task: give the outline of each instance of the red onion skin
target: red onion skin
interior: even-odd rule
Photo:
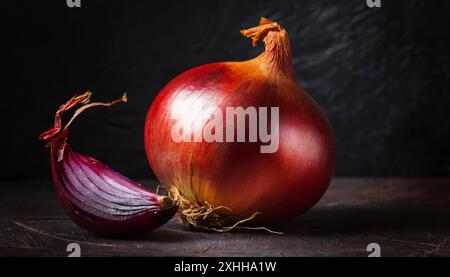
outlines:
[[[243,62],[225,62],[208,64],[191,69],[175,78],[161,90],[149,109],[145,123],[144,138],[147,156],[153,171],[162,184],[169,188],[175,186],[188,197],[199,203],[206,201],[214,206],[225,206],[231,209],[233,215],[244,218],[258,211],[262,213],[253,222],[270,224],[287,220],[302,214],[316,203],[326,191],[334,171],[335,163],[335,145],[330,125],[318,106],[307,93],[293,78],[291,64],[274,63],[262,55],[252,60]],[[280,139],[278,151],[272,154],[260,153],[260,143],[240,142],[191,142],[175,143],[171,137],[171,129],[177,120],[170,119],[169,111],[180,109],[189,104],[173,100],[185,95],[207,101],[213,96],[217,101],[217,107],[224,111],[226,107],[279,107],[280,115]]]

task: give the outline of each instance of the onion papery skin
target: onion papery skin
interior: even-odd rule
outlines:
[[[50,150],[50,161],[53,184],[65,212],[79,227],[100,235],[109,236],[125,236],[137,234],[157,228],[172,218],[178,208],[170,202],[168,198],[154,193],[141,185],[132,181],[98,161],[88,156],[80,154],[72,150],[68,143],[68,127],[61,130],[61,126],[58,122],[53,128],[42,134],[40,138],[47,141],[47,146]],[[83,94],[82,98],[89,99],[90,94]],[[56,121],[60,122],[60,115],[57,112]]]
[[[223,209],[217,212],[226,216],[230,215],[239,219],[247,218],[256,212],[262,213],[251,222],[261,224],[270,224],[284,221],[302,214],[316,203],[324,193],[329,185],[335,168],[335,145],[330,125],[320,108],[308,94],[294,79],[291,61],[289,41],[285,30],[281,28],[263,34],[266,50],[259,56],[251,60],[240,62],[223,62],[208,64],[191,69],[176,77],[161,90],[148,111],[144,131],[145,148],[150,165],[160,182],[169,189],[176,187],[179,193],[194,203],[201,205],[208,203],[214,207],[225,206],[230,210]],[[185,118],[196,118],[206,107],[216,107],[223,111],[228,107],[279,107],[279,148],[275,153],[260,153],[261,142],[179,142],[174,142],[171,136],[171,131],[177,121],[171,117],[171,112],[182,112]]]

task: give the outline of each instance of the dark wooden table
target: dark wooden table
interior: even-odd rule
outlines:
[[[311,211],[293,221],[275,228],[284,231],[285,235],[275,235],[262,232],[236,232],[220,234],[194,232],[184,226],[175,218],[161,228],[137,237],[122,239],[113,239],[98,237],[75,226],[64,214],[58,203],[52,185],[47,181],[36,181],[24,183],[0,183],[0,256],[67,256],[66,248],[68,244],[74,242],[80,244],[82,256],[365,256],[369,254],[366,249],[369,243],[379,243],[382,256],[450,256],[450,179],[382,179],[336,178],[323,198]],[[152,181],[141,183],[152,185]]]

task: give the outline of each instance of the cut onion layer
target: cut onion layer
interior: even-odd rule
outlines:
[[[80,227],[98,234],[112,236],[119,236],[135,234],[154,229],[165,223],[175,214],[177,207],[170,198],[156,194],[139,184],[132,181],[98,161],[88,156],[80,154],[72,150],[68,143],[68,128],[75,118],[86,109],[96,106],[110,106],[117,103],[128,101],[125,94],[121,99],[108,103],[88,103],[92,93],[88,92],[72,98],[60,107],[56,113],[53,128],[41,134],[39,138],[47,142],[46,147],[50,148],[52,180],[60,201],[67,215]],[[61,121],[62,114],[80,104],[84,105],[74,112],[74,116],[63,129]]]

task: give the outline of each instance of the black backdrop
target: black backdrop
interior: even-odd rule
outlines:
[[[39,132],[50,127],[55,109],[74,93],[92,89],[96,100],[109,100],[128,92],[129,104],[110,109],[100,109],[86,113],[72,129],[72,145],[80,152],[88,153],[128,176],[136,178],[152,176],[143,149],[143,127],[146,111],[159,90],[176,75],[190,68],[209,62],[249,59],[261,51],[261,46],[253,49],[248,41],[239,34],[240,28],[254,26],[261,15],[277,21],[287,29],[291,37],[296,77],[322,107],[330,119],[337,141],[337,175],[358,176],[450,176],[450,92],[449,88],[450,74],[450,1],[382,0],[382,7],[369,9],[365,0],[219,1],[132,1],[124,0],[106,1],[82,0],[82,7],[69,9],[65,0],[54,1],[34,0],[2,4],[2,52],[5,72],[2,93],[2,128],[1,167],[3,179],[49,178],[48,153],[37,139]]]

